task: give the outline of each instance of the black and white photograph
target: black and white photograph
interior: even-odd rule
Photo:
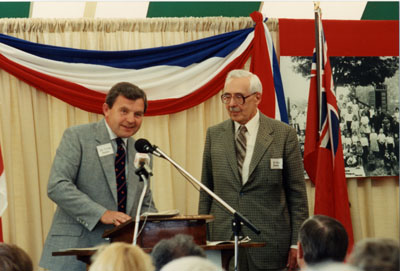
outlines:
[[[340,116],[340,127],[346,177],[385,176],[394,176],[398,174],[399,168],[399,70],[398,57],[330,57],[334,87]],[[289,124],[296,129],[302,152],[304,154],[305,131],[306,127],[308,95],[310,84],[311,57],[281,57],[281,70],[287,105],[289,120]]]
[[[400,270],[399,151],[400,72],[399,1],[332,1],[243,1],[150,1],[134,0],[112,1],[0,1],[0,271],[161,271],[178,270],[253,271],[326,269],[315,264],[326,262],[328,270]]]

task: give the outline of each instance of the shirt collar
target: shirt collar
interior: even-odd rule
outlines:
[[[252,134],[257,132],[257,130],[259,123],[260,114],[258,108],[257,111],[254,117],[247,122],[244,126],[246,127],[249,134],[252,135]],[[235,127],[235,131],[236,133],[241,125],[241,124],[237,122],[234,122]]]
[[[119,137],[112,131],[112,130],[109,126],[106,120],[105,123],[110,139],[111,140],[115,140],[117,138]],[[127,142],[128,138],[121,138],[123,141],[125,145],[126,146],[127,146]]]

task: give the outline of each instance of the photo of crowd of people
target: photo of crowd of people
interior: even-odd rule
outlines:
[[[376,108],[363,103],[355,98],[340,96],[337,102],[340,110],[340,121],[341,138],[343,149],[344,160],[346,168],[346,175],[355,176],[383,176],[398,175],[399,169],[399,109],[397,106],[393,112],[384,112],[381,107]],[[304,152],[305,133],[306,123],[306,108],[300,112],[294,103],[290,112],[290,124],[296,128],[302,152]]]
[[[376,85],[362,86],[355,83],[351,86],[344,86],[335,88],[340,117],[340,127],[346,176],[351,177],[378,176],[399,176],[399,99],[398,95],[399,87],[399,71],[393,75],[387,75],[382,83],[378,88]],[[297,72],[299,64],[295,61],[295,57],[286,57],[281,59],[281,69],[287,105],[289,124],[296,129],[302,152],[304,154],[304,149],[307,114],[307,108],[309,85],[309,77]],[[383,62],[387,58],[381,58]]]

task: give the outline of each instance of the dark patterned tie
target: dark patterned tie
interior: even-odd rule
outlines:
[[[121,138],[116,138],[117,146],[117,151],[115,161],[115,171],[116,175],[117,191],[118,207],[118,211],[126,213],[126,197],[127,193],[126,180],[125,171],[126,157],[126,153],[124,148],[124,144]]]
[[[239,129],[239,132],[236,139],[236,152],[238,167],[240,177],[242,177],[242,171],[243,163],[245,158],[246,152],[246,138],[245,133],[247,132],[247,128],[243,125],[241,125]]]

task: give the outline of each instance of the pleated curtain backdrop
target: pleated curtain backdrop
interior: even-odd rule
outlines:
[[[71,106],[26,84],[4,71],[0,71],[0,142],[2,149],[6,176],[9,206],[2,218],[5,242],[17,244],[27,251],[37,266],[42,249],[56,206],[47,196],[47,182],[52,161],[64,130],[71,126],[100,120],[104,116],[86,112]],[[236,30],[252,27],[254,22],[249,18],[233,18],[214,17],[210,18],[170,18],[127,20],[89,19],[0,19],[0,33],[38,43],[83,49],[108,50],[129,50],[178,44]],[[142,127],[134,138],[145,138],[157,145],[195,177],[200,180],[203,148],[207,128],[228,118],[218,94],[200,105],[179,113],[145,118]],[[398,208],[398,177],[366,178],[348,180],[349,194],[355,239],[377,236],[399,239]],[[155,202],[159,210],[179,209],[182,214],[197,214],[198,190],[186,181],[167,161],[154,158],[154,176],[151,183]],[[267,23],[279,55],[279,38],[278,20],[270,19]],[[312,213],[314,201],[314,189],[307,180],[310,213]]]

